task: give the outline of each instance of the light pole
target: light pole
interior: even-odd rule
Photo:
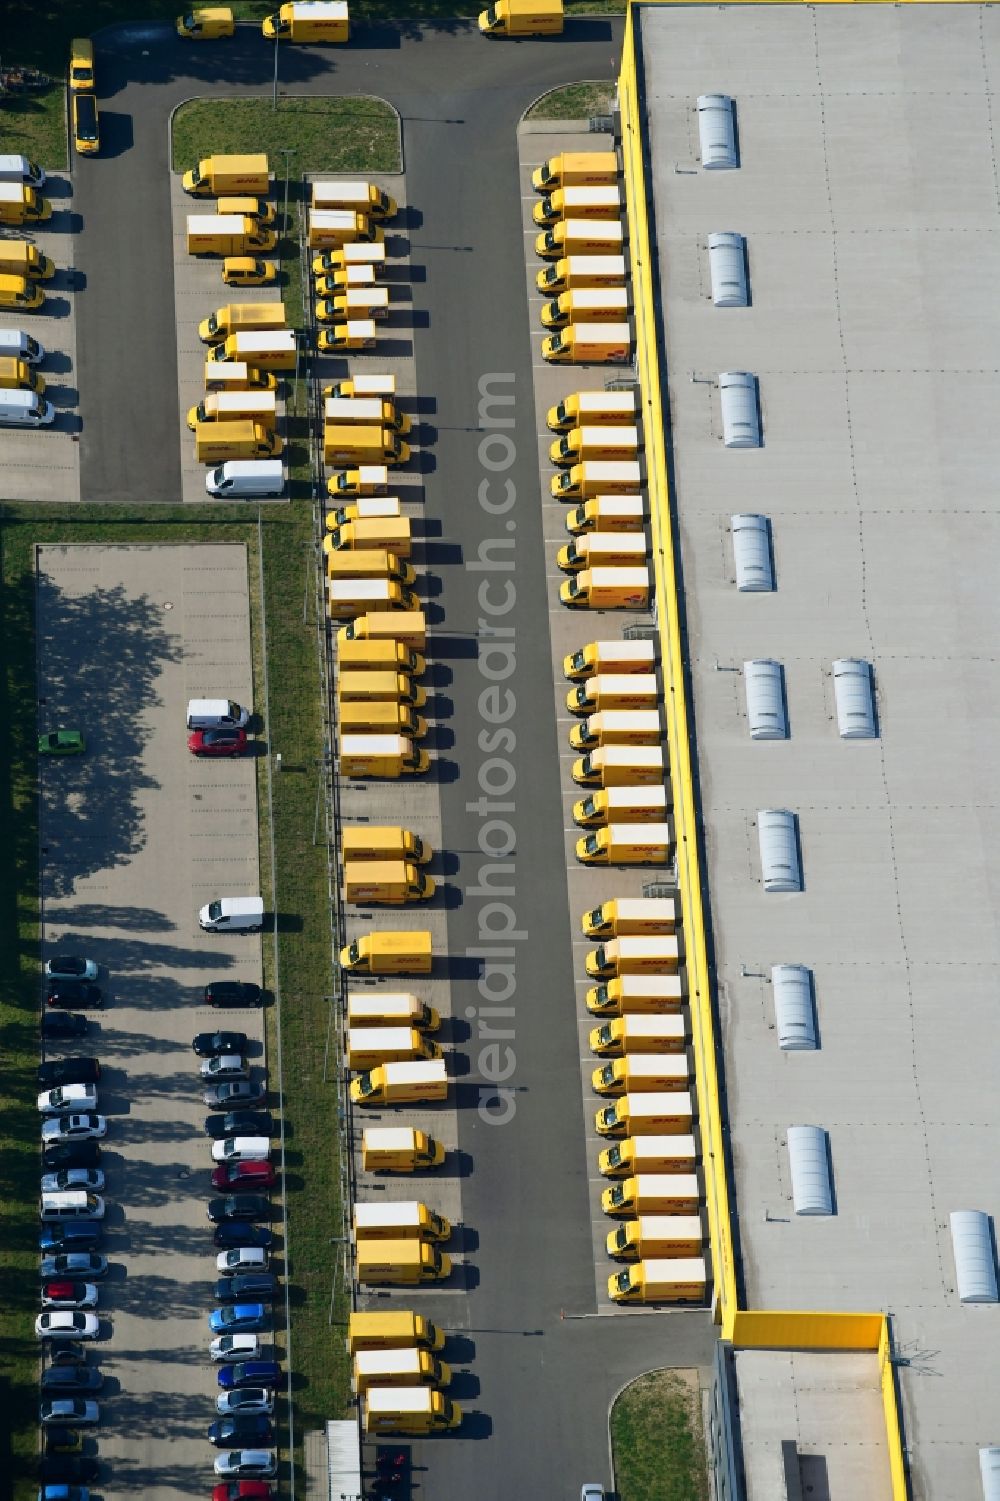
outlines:
[[[279,41],[280,39],[280,30],[278,17],[276,14],[275,22],[274,62],[273,75],[273,92],[272,109],[277,110],[278,94]]]

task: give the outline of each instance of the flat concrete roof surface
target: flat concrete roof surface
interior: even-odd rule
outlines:
[[[779,6],[640,10],[683,582],[747,1307],[886,1310],[892,1313],[915,1498],[979,1495],[978,1447],[998,1441],[992,1377],[1000,1308],[959,1304],[948,1222],[952,1209],[1000,1209],[1000,1169],[992,1139],[998,1070],[998,824],[991,682],[1000,648],[1000,596],[993,581],[1000,531],[995,494],[1000,447],[1000,303],[986,294],[1000,257],[997,168],[991,108],[1000,73],[1000,14],[970,5]],[[794,1216],[784,1133],[789,1124],[819,1124],[828,1131],[835,1211],[830,1219]],[[819,1050],[784,1054],[777,1046],[769,971],[777,963],[805,964],[813,971]],[[797,895],[763,893],[755,817],[770,806],[797,813],[805,889]],[[854,655],[874,666],[879,738],[854,744],[838,739],[831,662]],[[742,663],[763,656],[782,663],[790,734],[785,742],[749,740]],[[770,517],[777,588],[770,594],[736,592],[729,521],[735,511]],[[758,377],[764,442],[756,451],[724,448],[717,376],[729,369]],[[712,306],[706,236],[722,229],[745,235],[752,305],[743,310]],[[695,99],[713,91],[735,97],[739,168],[707,172],[700,166]],[[866,1495],[852,1477],[829,1494]]]

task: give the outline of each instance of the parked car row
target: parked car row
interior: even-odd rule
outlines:
[[[94,1483],[98,1474],[98,1459],[82,1453],[84,1433],[97,1428],[101,1420],[99,1394],[105,1382],[100,1368],[87,1361],[87,1346],[100,1337],[100,1285],[110,1269],[107,1257],[100,1252],[106,1208],[99,1142],[107,1135],[107,1119],[99,1111],[100,1062],[96,1057],[79,1056],[41,1062],[37,1071],[37,1106],[41,1121],[43,1168],[40,1184],[40,1306],[34,1329],[48,1356],[41,1374],[39,1416],[45,1449],[39,1462],[40,1501],[73,1501],[70,1488]],[[99,972],[94,960],[58,955],[45,965],[46,987],[93,986]]]
[[[269,1263],[272,1240],[269,1192],[278,1179],[269,1155],[276,1122],[266,1107],[267,1080],[253,1075],[248,1055],[249,1039],[244,1032],[219,1030],[197,1034],[192,1040],[206,1105],[218,1107],[205,1120],[205,1131],[212,1144],[211,1186],[220,1196],[209,1199],[206,1215],[215,1228],[216,1262],[215,1307],[208,1316],[210,1358],[218,1367],[217,1417],[208,1427],[208,1440],[220,1451],[213,1464],[217,1478],[212,1501],[268,1501],[272,1490],[265,1482],[277,1472],[276,1436],[273,1424],[275,1390],[281,1374],[278,1363],[261,1358],[261,1336],[271,1332],[271,1303],[279,1287]]]

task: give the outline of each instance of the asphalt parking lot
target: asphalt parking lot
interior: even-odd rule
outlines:
[[[46,1047],[46,1057],[94,1055],[103,1063],[99,1108],[110,1120],[103,1152],[108,1208],[104,1246],[113,1266],[101,1289],[102,1340],[88,1357],[105,1371],[99,1435],[102,1496],[176,1501],[207,1490],[213,1454],[204,1433],[214,1414],[215,1379],[207,1355],[216,1255],[206,1214],[211,1159],[192,1035],[221,1026],[250,1035],[254,1077],[265,1073],[262,1012],[213,1010],[200,1003],[202,986],[216,978],[262,981],[260,935],[207,935],[198,928],[197,909],[215,895],[259,890],[254,759],[204,761],[188,754],[185,709],[187,698],[222,695],[253,704],[247,564],[242,545],[197,547],[44,547],[37,565],[39,729],[81,728],[88,742],[85,756],[41,762],[42,954],[79,952],[99,962],[104,1003],[77,1044]]]

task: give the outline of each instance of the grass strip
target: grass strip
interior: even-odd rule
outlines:
[[[611,1435],[617,1501],[709,1501],[699,1386],[677,1371],[661,1370],[644,1374],[628,1386],[618,1397],[611,1412]]]
[[[583,82],[554,90],[542,96],[527,112],[526,118],[533,120],[556,120],[587,119],[593,116],[610,114],[614,108],[615,88],[612,82]]]
[[[290,176],[297,178],[305,171],[391,173],[400,171],[397,116],[392,108],[380,99],[368,97],[280,98],[275,110],[270,99],[195,99],[179,107],[173,118],[172,168],[176,171],[188,170],[197,160],[213,154],[267,152],[276,180],[276,189],[281,192],[284,175],[284,150],[289,151]]]

